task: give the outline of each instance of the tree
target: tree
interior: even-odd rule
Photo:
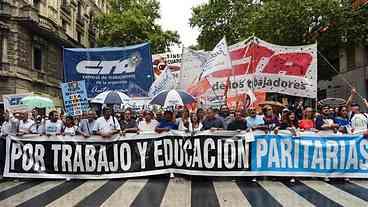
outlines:
[[[227,37],[229,44],[235,43],[245,39],[253,34],[258,37],[272,43],[283,45],[299,45],[313,43],[318,40],[318,49],[323,54],[338,68],[338,49],[353,45],[368,45],[368,23],[367,18],[368,14],[367,10],[353,11],[350,0],[263,0],[259,1],[251,0],[244,1],[238,0],[225,0],[221,1],[211,0],[209,3],[193,8],[193,15],[191,19],[191,25],[198,27],[201,31],[198,41],[200,47],[207,50],[213,48],[223,35]],[[319,77],[323,80],[335,74],[329,69],[324,60],[319,60]]]
[[[168,51],[170,46],[173,44],[180,44],[178,32],[174,31],[164,31],[161,26],[155,23],[160,17],[159,10],[160,6],[158,0],[110,0],[110,12],[97,17],[95,21],[98,31],[99,29],[100,34],[97,41],[98,46],[125,46],[147,42],[151,42],[152,53],[160,53]]]

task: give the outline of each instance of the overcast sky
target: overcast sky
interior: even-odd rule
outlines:
[[[161,12],[161,19],[159,22],[165,30],[177,30],[180,36],[181,42],[186,46],[194,45],[198,42],[196,40],[199,33],[198,28],[191,28],[189,24],[189,20],[191,16],[191,8],[198,5],[208,2],[208,0],[160,0]]]

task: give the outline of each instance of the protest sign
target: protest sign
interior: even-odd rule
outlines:
[[[4,108],[5,110],[11,112],[9,113],[13,113],[16,111],[23,111],[28,109],[27,107],[22,104],[21,103],[21,99],[25,97],[33,95],[33,93],[24,93],[20,94],[13,94],[3,95]]]
[[[83,111],[84,112],[85,112],[89,110],[89,106],[85,84],[85,81],[75,81],[73,82],[65,83],[61,83],[60,85],[62,90],[63,98],[66,111],[67,114],[73,116],[81,115]]]
[[[66,82],[84,80],[86,81],[86,87],[89,98],[95,97],[98,94],[110,90],[119,90],[131,97],[136,96],[140,97],[147,96],[149,88],[153,81],[152,60],[149,43],[131,46],[121,48],[90,48],[86,49],[80,48],[70,48],[64,49],[64,73]]]
[[[248,143],[243,139],[230,136],[221,136],[201,135],[197,136],[185,135],[167,135],[138,135],[128,138],[109,140],[102,140],[86,139],[79,137],[61,139],[57,137],[35,137],[28,139],[21,139],[17,137],[7,136],[4,175],[6,177],[41,178],[65,178],[98,179],[132,177],[169,173],[171,172],[196,175],[225,176],[244,173],[248,168]]]
[[[153,68],[155,79],[156,81],[164,71],[167,67],[171,72],[175,79],[176,83],[176,85],[178,85],[180,80],[179,78],[181,66],[182,54],[167,52],[169,53],[165,53],[152,55],[153,63]]]
[[[310,136],[303,136],[299,137],[285,136],[264,135],[256,137],[256,141],[251,144],[251,171],[259,175],[278,176],[309,176],[332,177],[351,177],[368,178],[368,140],[361,135],[350,135]]]

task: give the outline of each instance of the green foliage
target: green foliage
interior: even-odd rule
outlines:
[[[200,48],[208,50],[213,48],[222,37],[226,36],[230,45],[245,39],[253,34],[262,39],[269,42],[282,45],[299,45],[313,43],[318,40],[318,45],[319,51],[323,54],[338,68],[338,48],[354,45],[368,45],[368,10],[353,11],[351,4],[351,0],[264,0],[260,1],[252,0],[210,0],[209,3],[193,8],[193,15],[190,22],[193,27],[199,27],[201,33],[198,39]],[[322,79],[328,78],[333,74],[324,62],[325,61],[319,60],[319,74]],[[323,32],[321,29],[327,29]]]
[[[152,53],[159,53],[167,51],[172,44],[179,44],[179,34],[175,31],[164,31],[155,21],[160,18],[159,10],[160,6],[158,0],[110,0],[111,9],[109,13],[96,17],[96,25],[100,33],[99,37],[97,41],[98,46],[125,46],[147,42],[151,42]]]

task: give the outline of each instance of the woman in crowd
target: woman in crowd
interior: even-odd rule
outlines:
[[[314,116],[313,109],[311,107],[306,107],[303,113],[303,117],[302,120],[299,121],[299,126],[300,130],[304,131],[305,130],[311,130],[315,128]]]
[[[279,127],[280,130],[284,130],[290,128],[299,128],[298,122],[296,118],[296,114],[292,111],[290,111],[284,115],[282,119],[281,123]]]
[[[197,117],[199,120],[201,122],[205,120],[205,112],[202,108],[198,108],[196,113]]]
[[[290,112],[285,113],[282,118],[280,126],[275,130],[275,134],[277,134],[278,130],[289,130],[292,134],[292,135],[296,136],[296,129],[299,128],[298,121],[296,117],[296,116],[295,112],[291,111],[288,111]]]
[[[71,116],[66,116],[65,121],[65,126],[63,128],[62,135],[67,136],[74,136],[81,133],[78,132],[78,128],[75,124],[75,121],[73,117]]]
[[[188,109],[187,108],[183,109],[183,110],[181,114],[181,118],[179,118],[178,125],[178,130],[183,131],[191,131],[192,126],[191,125],[190,117],[190,113]]]
[[[203,127],[201,122],[198,117],[196,113],[192,113],[190,117],[191,126],[191,130],[192,132],[196,132],[200,131],[202,127]]]

